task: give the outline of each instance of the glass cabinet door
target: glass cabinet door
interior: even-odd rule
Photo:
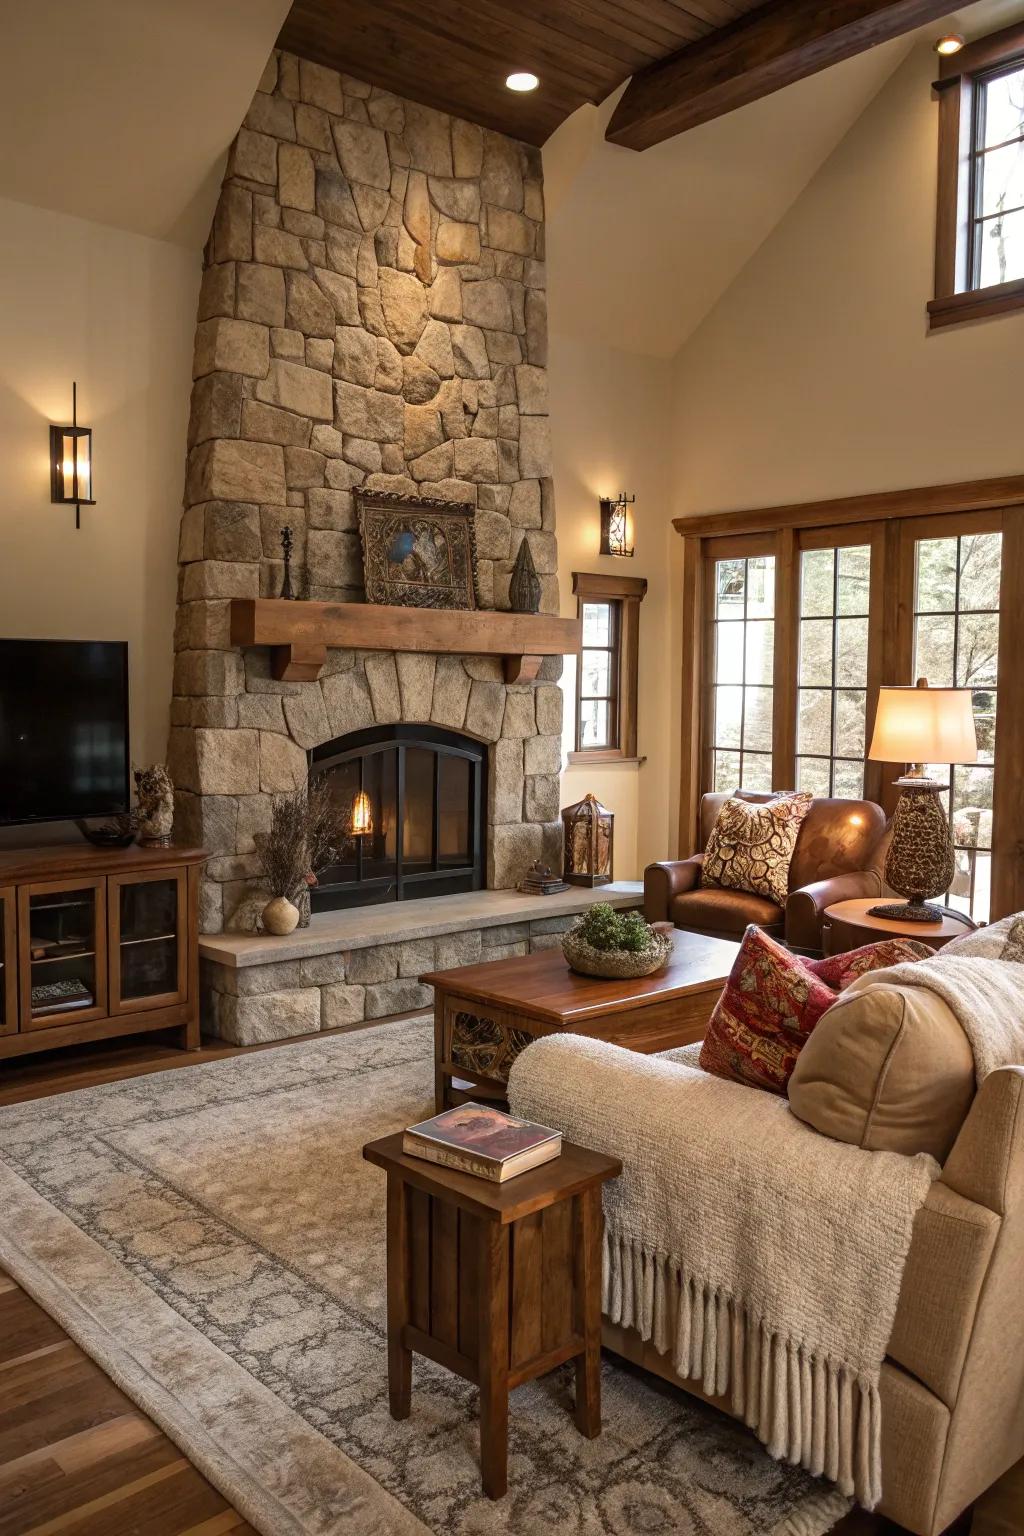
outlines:
[[[111,937],[111,1013],[127,1013],[141,1009],[172,1005],[186,1000],[186,948],[182,926],[186,908],[185,872],[109,877],[108,884],[109,917]]]
[[[0,887],[0,1036],[16,1032],[18,1025],[17,994],[16,916],[16,902],[14,889],[10,887]]]
[[[106,1014],[107,995],[105,881],[100,878],[65,882],[44,882],[19,888],[19,916],[21,1019],[23,1028],[47,1028],[95,1019]]]

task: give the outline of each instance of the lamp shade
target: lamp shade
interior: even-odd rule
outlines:
[[[920,684],[916,687],[884,686],[880,688],[875,723],[868,756],[871,760],[895,763],[914,763],[963,764],[977,761],[977,744],[972,704],[972,690],[963,688],[933,688]]]

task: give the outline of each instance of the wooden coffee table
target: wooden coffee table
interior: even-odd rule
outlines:
[[[401,1131],[363,1146],[363,1156],[387,1172],[387,1297],[389,1401],[393,1419],[410,1416],[412,1353],[424,1355],[479,1386],[482,1484],[487,1496],[500,1499],[507,1490],[508,1397],[511,1389],[572,1360],[576,1364],[575,1422],[582,1435],[593,1439],[601,1430],[600,1381],[601,1323],[602,1184],[622,1172],[620,1160],[563,1141],[560,1157],[498,1185],[403,1154]]]
[[[674,951],[666,966],[653,976],[632,980],[603,980],[571,972],[560,948],[420,976],[420,980],[435,989],[435,1100],[437,1111],[472,1097],[504,1102],[509,1070],[518,1053],[534,1039],[557,1032],[570,1032],[608,1041],[642,1053],[658,1052],[700,1040],[738,951],[738,943],[678,930],[674,936]],[[466,1088],[452,1088],[453,1077],[466,1084]]]

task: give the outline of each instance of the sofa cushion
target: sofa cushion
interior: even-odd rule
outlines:
[[[733,936],[739,941],[749,924],[781,929],[784,919],[783,908],[765,898],[751,893],[711,887],[680,893],[672,898],[669,909],[669,917],[676,926]]]
[[[820,1018],[836,1002],[836,993],[799,958],[759,928],[751,926],[747,931],[725,987],[712,1013],[700,1056],[702,1069],[724,1078],[783,1094],[800,1053]]]
[[[871,1150],[885,1150],[910,1155],[925,1151],[944,1162],[972,1102],[975,1090],[974,1062],[970,1045],[953,1013],[942,999],[927,988],[878,985],[836,1002],[801,1051],[788,1084],[790,1107],[799,1118],[827,1136]]]
[[[753,892],[783,906],[789,890],[789,871],[800,827],[811,806],[812,797],[806,793],[781,794],[763,804],[755,804],[733,796],[722,805],[707,844],[701,874],[701,885]]]

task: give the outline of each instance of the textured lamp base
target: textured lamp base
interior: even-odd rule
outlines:
[[[940,908],[922,901],[911,901],[904,903],[892,903],[876,905],[868,909],[868,915],[899,922],[942,923],[944,914]]]

